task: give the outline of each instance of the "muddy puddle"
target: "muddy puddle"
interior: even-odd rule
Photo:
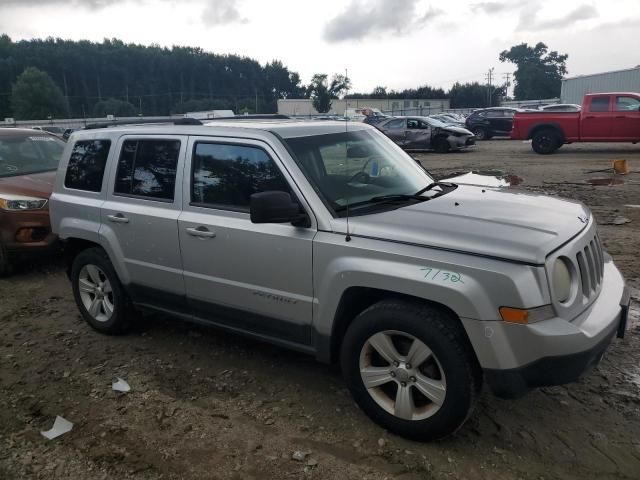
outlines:
[[[472,185],[503,188],[501,187],[510,187],[519,185],[524,182],[523,178],[512,174],[506,174],[505,172],[493,170],[487,171],[479,171],[457,172],[448,177],[444,180],[459,184]]]

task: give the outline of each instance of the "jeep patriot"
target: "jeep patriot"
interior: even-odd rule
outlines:
[[[320,362],[339,362],[348,388],[361,409],[383,427],[411,439],[432,440],[451,434],[467,420],[484,380],[497,396],[515,398],[536,387],[572,382],[598,362],[614,337],[624,335],[630,297],[624,279],[601,244],[593,214],[580,202],[494,188],[438,182],[399,147],[374,128],[362,123],[258,120],[218,120],[205,125],[110,126],[73,132],[60,163],[50,204],[52,229],[65,243],[74,298],[87,324],[104,334],[124,333],[141,308],[259,338],[315,356]]]

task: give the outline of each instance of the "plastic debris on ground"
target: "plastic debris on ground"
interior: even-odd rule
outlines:
[[[64,417],[57,416],[51,429],[47,431],[41,431],[41,434],[46,438],[50,440],[55,439],[55,438],[71,431],[73,427],[73,423],[63,418]]]
[[[124,380],[118,377],[117,376],[116,381],[115,380],[112,384],[112,389],[115,391],[125,393],[129,392],[131,389],[130,385]]]

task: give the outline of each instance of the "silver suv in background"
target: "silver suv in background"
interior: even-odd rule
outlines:
[[[68,144],[57,174],[50,210],[53,228],[65,244],[74,296],[82,316],[94,329],[110,334],[125,332],[138,308],[168,313],[176,317],[221,327],[316,356],[322,362],[339,362],[352,395],[364,412],[385,428],[412,439],[429,440],[444,437],[459,428],[469,416],[484,379],[498,396],[516,397],[535,387],[572,382],[599,360],[615,335],[624,335],[629,298],[622,276],[601,245],[592,213],[582,204],[544,196],[436,181],[399,147],[372,126],[344,122],[222,121],[204,125],[117,126],[75,132]]]

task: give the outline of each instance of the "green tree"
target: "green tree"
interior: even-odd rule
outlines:
[[[24,120],[39,119],[45,119],[50,116],[55,117],[60,116],[64,111],[65,103],[63,93],[48,74],[34,67],[29,67],[25,69],[12,86],[11,105],[13,111],[13,115],[18,119]]]
[[[499,60],[503,62],[509,62],[518,66],[514,76],[515,87],[514,93],[516,100],[530,100],[560,97],[561,83],[562,78],[567,72],[566,66],[567,54],[560,54],[556,51],[550,51],[544,43],[539,42],[533,48],[524,42],[500,53]]]
[[[338,74],[333,76],[329,83],[328,74],[315,74],[312,78],[311,82],[307,88],[307,94],[312,99],[312,103],[315,109],[320,113],[326,113],[330,111],[332,103],[332,99],[338,98],[350,88],[351,84],[350,79],[343,75]]]
[[[94,116],[99,117],[104,117],[111,114],[112,115],[123,117],[130,117],[138,114],[138,109],[132,104],[126,101],[113,98],[111,98],[100,101],[94,106],[93,111]]]
[[[491,105],[489,105],[489,86],[475,82],[462,84],[457,81],[451,88],[448,93],[451,108],[472,108],[492,106],[499,106],[501,98],[506,94],[506,87],[491,86]]]
[[[383,86],[376,86],[373,90],[370,96],[371,98],[378,99],[383,99],[388,97],[388,95],[387,88]]]

